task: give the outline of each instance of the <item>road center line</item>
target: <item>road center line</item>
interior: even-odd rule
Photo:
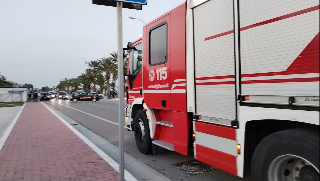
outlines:
[[[111,121],[97,116],[86,112],[80,110],[69,106],[64,105],[60,103],[58,103],[58,104],[69,108],[77,111],[88,115],[104,121],[115,125],[120,125],[118,123],[114,122]]]

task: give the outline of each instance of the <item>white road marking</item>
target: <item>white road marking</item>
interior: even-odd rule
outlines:
[[[62,118],[48,107],[48,106],[43,103],[42,104],[57,117],[72,131],[80,138],[90,147],[100,156],[111,166],[118,172],[119,172],[119,166],[117,162],[115,161],[104,152],[88,139],[69,124]],[[123,171],[125,172],[124,175],[125,179],[129,181],[137,181],[137,179],[130,173],[126,170]],[[65,106],[68,107],[70,106]]]
[[[62,103],[58,103],[58,104],[69,108],[80,112],[96,118],[101,120],[115,125],[120,125],[118,123],[114,122],[111,121],[97,116],[83,111],[69,106],[61,104]],[[127,127],[125,126],[123,127],[127,129]]]
[[[3,147],[13,128],[15,125],[22,111],[26,104],[26,102],[21,108],[16,116],[13,120],[10,125],[0,139],[0,152]]]
[[[112,124],[119,125],[119,124],[106,119],[102,118],[86,112],[80,110],[66,105],[64,105],[60,103],[58,103],[58,104],[69,108],[80,112],[88,115],[99,119]]]

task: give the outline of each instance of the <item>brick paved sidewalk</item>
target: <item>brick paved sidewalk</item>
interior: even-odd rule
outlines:
[[[0,153],[0,181],[13,181],[22,180],[27,181],[66,180],[97,180],[101,181],[105,180],[112,181],[118,179],[118,172],[116,171],[81,139],[75,134],[62,122],[41,103],[26,103],[22,112]]]

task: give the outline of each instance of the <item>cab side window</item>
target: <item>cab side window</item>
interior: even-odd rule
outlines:
[[[167,25],[168,24],[164,23],[157,26],[149,32],[149,64],[152,65],[157,65],[165,63],[167,60]]]

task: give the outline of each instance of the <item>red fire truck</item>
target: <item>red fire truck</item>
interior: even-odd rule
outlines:
[[[128,129],[134,132],[137,146],[141,153],[146,154],[151,153],[160,147],[186,155],[191,148],[196,159],[242,178],[251,173],[255,181],[294,181],[319,180],[319,0],[270,0],[266,1],[248,0],[190,0],[147,24],[143,28],[143,37],[128,46],[130,55],[128,67],[126,125]]]

